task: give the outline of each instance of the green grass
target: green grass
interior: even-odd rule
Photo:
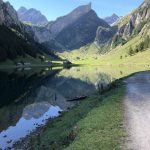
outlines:
[[[123,88],[113,90],[108,94],[106,98],[103,97],[104,101],[100,104],[94,109],[87,114],[86,118],[83,119],[77,123],[78,132],[75,141],[65,150],[85,150],[83,149],[90,150],[111,150],[109,149],[119,150],[121,145],[121,139],[123,138],[124,134],[122,126],[123,124],[123,117],[122,100],[124,92],[124,88],[122,87]]]
[[[57,118],[52,122],[49,123],[42,133],[38,137],[33,143],[32,139],[32,145],[34,145],[34,149],[38,149],[40,144],[40,149],[50,149],[59,150],[67,148],[67,150],[85,150],[91,149],[98,150],[100,149],[107,150],[113,149],[118,150],[121,144],[121,139],[124,135],[123,126],[122,128],[123,120],[123,116],[122,101],[124,94],[124,88],[121,84],[121,86],[115,88],[101,95],[98,93],[93,94],[89,98],[84,101],[80,102],[80,104],[75,107],[68,112],[64,113],[61,117]]]
[[[128,42],[125,45],[116,47],[117,48],[113,49],[109,52],[103,55],[98,53],[98,48],[93,44],[87,48],[86,46],[86,49],[88,49],[85,54],[84,50],[84,47],[78,50],[73,50],[75,51],[62,53],[60,55],[63,57],[67,56],[74,64],[99,65],[118,65],[122,64],[127,65],[137,65],[146,64],[150,64],[150,56],[149,58],[150,53],[150,49],[145,49],[145,51],[141,52],[138,53],[133,56],[130,56],[128,53],[130,47],[132,46],[133,50],[143,39],[140,38],[140,36],[137,36],[133,38]],[[81,59],[76,59],[78,57]],[[119,58],[122,57],[122,59]]]

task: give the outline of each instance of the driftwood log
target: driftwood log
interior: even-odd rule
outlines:
[[[82,97],[77,97],[72,99],[66,100],[69,101],[79,101],[83,100],[87,98],[87,96],[80,96]]]

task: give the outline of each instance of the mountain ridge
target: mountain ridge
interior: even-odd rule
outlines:
[[[58,18],[54,21],[42,26],[35,26],[21,23],[18,19],[15,10],[9,11],[4,7],[2,3],[0,6],[2,8],[0,18],[0,23],[9,27],[18,26],[14,30],[22,34],[24,39],[31,40],[30,42],[35,41],[42,45],[51,51],[51,50],[58,52],[71,51],[93,43],[93,42],[97,44],[100,53],[108,52],[118,46],[122,46],[128,42],[132,38],[138,35],[138,36],[145,37],[146,35],[150,35],[149,29],[150,25],[149,21],[150,15],[150,1],[145,0],[140,6],[129,14],[119,20],[111,26],[104,20],[98,17],[96,13],[92,8],[90,3],[86,5],[79,6],[68,14],[64,16]],[[5,16],[5,12],[12,13],[12,19],[9,15]],[[20,10],[23,14],[27,9],[22,7]],[[10,8],[12,8],[9,3],[4,4]],[[115,14],[111,15],[117,17]],[[1,4],[3,0],[0,0]]]
[[[100,26],[109,28],[110,26],[103,20],[98,17],[94,10],[92,10],[91,3],[88,3],[90,4],[80,6],[75,9],[68,14],[64,16],[58,18],[54,21],[49,23],[44,27],[39,28],[35,27],[32,27],[34,36],[37,41],[44,44],[54,50],[59,51],[72,50],[93,42],[95,40],[97,28]]]
[[[52,56],[52,58],[58,58],[57,56],[53,54],[50,50],[48,51],[47,52],[47,48],[42,45],[38,43],[31,37],[25,32],[25,25],[23,24],[19,21],[17,13],[13,7],[9,2],[4,2],[1,0],[0,1],[0,62],[3,62],[9,59],[10,60],[14,61],[18,58],[23,60],[29,58],[29,57],[33,59],[31,60],[40,60],[39,58],[43,56],[43,55],[48,56],[49,54],[49,57]]]
[[[91,5],[93,4],[89,3],[87,5],[83,5],[76,8],[72,11],[66,15],[64,16],[58,17],[56,20],[49,24],[47,24],[47,29],[48,29],[52,32],[53,36],[56,36],[58,34],[65,28],[74,22],[82,16],[89,12],[91,9]]]
[[[18,18],[17,12],[14,10],[12,5],[8,2],[4,3],[3,0],[0,0],[0,25],[4,24],[5,25],[10,27],[11,26],[21,26],[21,25]]]
[[[24,7],[20,7],[20,9],[18,9],[17,13],[20,21],[27,23],[30,23],[34,25],[46,25],[48,22],[47,18],[43,15],[40,11],[33,8],[28,9]]]
[[[117,43],[114,45],[122,44],[126,43],[130,38],[130,37],[135,36],[139,34],[141,34],[140,33],[144,27],[145,26],[147,29],[148,31],[148,27],[146,27],[149,23],[150,13],[150,1],[145,0],[140,6],[129,14],[124,17],[114,25],[118,27],[118,31],[116,35],[113,40],[113,43],[111,44]],[[147,34],[150,32],[145,32],[145,34]]]
[[[112,15],[104,18],[105,21],[110,25],[112,25],[118,21],[121,17],[120,17],[114,13]]]

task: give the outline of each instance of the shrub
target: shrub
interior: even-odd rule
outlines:
[[[131,55],[133,55],[135,53],[141,52],[147,49],[148,48],[150,48],[150,37],[148,36],[146,36],[142,42],[141,42],[137,45],[136,45],[134,50],[130,47],[128,54]]]
[[[128,51],[128,55],[132,56],[134,53],[133,49],[130,45],[130,47]]]

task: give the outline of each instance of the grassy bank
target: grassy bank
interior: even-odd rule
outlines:
[[[77,127],[79,128],[79,131],[75,140],[66,150],[74,150],[78,149],[79,150],[84,149],[89,150],[87,149],[100,150],[108,150],[112,149],[119,150],[121,145],[121,139],[123,138],[124,134],[122,126],[123,120],[123,114],[122,103],[123,91],[124,93],[123,86],[121,89],[117,89],[113,90],[109,93],[108,94],[106,98],[104,96],[103,99],[104,101],[98,106],[87,114],[86,118],[85,118],[77,123]]]
[[[41,149],[45,150],[50,149],[58,150],[61,149],[74,150],[93,149],[97,150],[101,149],[106,150],[114,149],[116,150],[120,148],[121,142],[121,138],[125,135],[122,127],[123,123],[123,116],[122,101],[124,94],[124,87],[121,82],[112,89],[108,91],[103,94],[96,93],[91,96],[84,101],[80,102],[80,104],[75,107],[68,112],[64,113],[61,117],[57,118],[52,122],[49,122],[47,126],[43,130],[39,136],[35,139],[34,137],[32,140],[32,149]]]

